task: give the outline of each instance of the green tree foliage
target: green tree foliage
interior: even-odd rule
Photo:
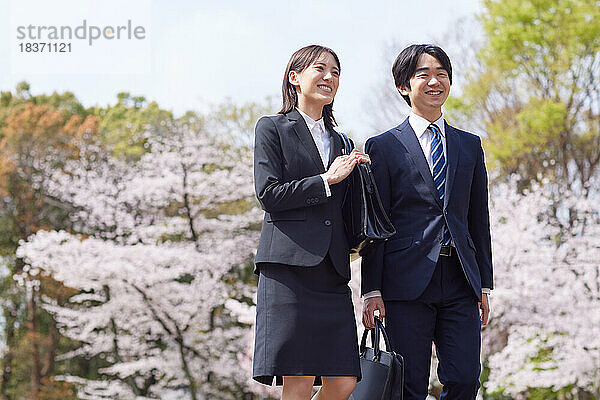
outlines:
[[[460,100],[454,99],[447,104],[451,110],[481,124],[482,129],[487,133],[486,150],[492,161],[504,174],[519,173],[525,186],[533,180],[555,182],[559,187],[576,189],[587,195],[591,180],[597,172],[600,164],[600,26],[600,8],[596,0],[483,0],[484,11],[480,17],[484,33],[484,43],[477,55]]]
[[[33,96],[27,83],[22,81],[13,93],[4,91],[0,97],[0,193],[3,199],[0,209],[0,253],[3,257],[1,281],[4,352],[1,361],[0,396],[4,398],[37,398],[61,367],[57,367],[55,357],[58,352],[69,351],[71,344],[59,335],[55,322],[50,315],[38,307],[40,297],[45,295],[63,303],[73,292],[46,276],[38,286],[18,286],[13,277],[23,272],[23,264],[13,256],[19,241],[41,229],[59,228],[70,229],[67,206],[44,194],[44,171],[39,162],[45,160],[58,169],[66,159],[78,155],[73,143],[96,131],[97,118],[87,112],[72,93]]]
[[[274,114],[279,110],[275,104],[272,97],[267,97],[264,102],[250,102],[242,104],[236,104],[230,98],[214,106],[207,119],[207,130],[217,132],[224,136],[222,139],[234,144],[243,145],[252,145],[254,138],[254,127],[257,121],[261,116],[269,114]]]
[[[114,146],[115,152],[120,155],[131,158],[136,158],[145,152],[144,147],[144,141],[142,133],[150,127],[160,126],[161,121],[169,121],[174,118],[171,112],[160,108],[156,102],[148,102],[144,96],[133,96],[127,92],[122,92],[117,95],[117,103],[114,105],[109,105],[105,107],[94,107],[89,110],[100,119],[99,129],[106,143]]]

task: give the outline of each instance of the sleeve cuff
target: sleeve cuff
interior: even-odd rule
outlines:
[[[491,293],[491,289],[489,288],[482,288],[481,291],[484,294],[490,295]]]
[[[381,292],[378,290],[373,290],[363,295],[363,299],[365,300],[369,298],[377,297],[381,297]]]
[[[323,181],[325,189],[326,195],[326,197],[331,197],[331,191],[328,183],[326,178],[325,177],[323,173],[322,175],[320,175]]]

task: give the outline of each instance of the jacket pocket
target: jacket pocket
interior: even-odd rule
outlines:
[[[268,213],[266,219],[267,222],[286,221],[302,221],[306,219],[306,209],[293,209],[291,210],[282,211],[278,212]]]
[[[476,254],[477,252],[477,251],[471,237],[468,235],[466,236],[468,245],[473,249]]]
[[[406,237],[408,238],[403,238],[392,240],[389,241],[385,243],[385,248],[384,253],[386,254],[406,249],[410,247],[413,243],[413,237]]]

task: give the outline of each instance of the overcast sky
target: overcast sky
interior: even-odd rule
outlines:
[[[376,95],[376,87],[385,78],[392,82],[385,55],[390,43],[406,44],[428,42],[443,35],[461,17],[472,15],[481,9],[478,0],[430,1],[372,1],[368,6],[366,1],[307,1],[180,0],[130,0],[126,1],[58,0],[50,1],[0,0],[0,90],[13,90],[17,82],[27,79],[34,94],[72,91],[85,106],[115,104],[117,92],[128,91],[154,101],[178,115],[189,109],[202,111],[212,104],[231,98],[236,102],[259,101],[272,94],[279,100],[283,71],[292,52],[306,44],[319,43],[333,48],[340,57],[342,72],[335,107],[337,118],[342,130],[350,130],[359,137],[371,135],[365,100]],[[19,44],[36,40],[17,40],[17,27],[31,24],[42,26],[80,25],[84,19],[91,25],[102,27],[131,23],[145,27],[144,40],[99,40],[91,46],[81,40],[73,42],[73,52],[64,54],[25,54],[20,52]]]

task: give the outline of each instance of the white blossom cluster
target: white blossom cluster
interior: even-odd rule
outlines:
[[[529,388],[547,388],[555,391],[567,387],[599,394],[600,383],[600,219],[598,203],[592,200],[593,196],[577,196],[572,193],[561,193],[560,204],[553,201],[549,186],[535,187],[525,195],[517,194],[514,184],[501,184],[491,192],[491,215],[495,284],[491,303],[492,311],[490,326],[483,331],[483,352],[491,371],[486,387],[489,392],[501,391],[517,398],[524,398]],[[561,208],[555,213],[565,221],[548,219],[548,211],[557,206]]]

